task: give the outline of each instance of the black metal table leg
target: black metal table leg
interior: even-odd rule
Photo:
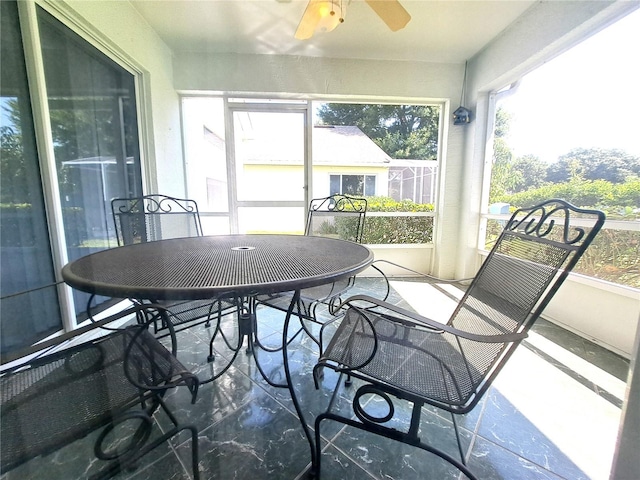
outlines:
[[[288,355],[288,330],[290,321],[293,314],[293,310],[298,303],[300,296],[300,291],[296,289],[286,314],[283,331],[283,361],[286,381],[286,385],[289,390],[292,401],[305,435],[309,444],[312,464],[312,473],[317,462],[316,457],[315,441],[310,429],[306,421],[299,401],[297,398],[291,376]]]

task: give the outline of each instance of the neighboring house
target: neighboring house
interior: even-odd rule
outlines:
[[[370,196],[389,196],[397,200],[409,199],[419,203],[434,203],[437,161],[392,159],[356,126],[316,126],[313,130],[313,196],[317,198],[336,193]],[[303,200],[303,148],[301,136],[292,136],[285,141],[267,132],[256,132],[244,127],[240,138],[236,138],[235,161],[239,200],[262,199],[276,201]],[[189,180],[189,196],[197,201],[203,211],[228,212],[228,181],[225,139],[206,125],[195,121],[187,134],[187,176]],[[88,202],[95,208],[84,209],[83,225],[91,238],[102,238],[106,226],[109,238],[113,235],[109,201],[119,193],[108,191],[108,177],[119,175],[114,157],[92,157],[62,162],[67,169],[70,184],[75,186],[76,192],[61,191],[64,206],[73,207],[80,204],[75,198],[78,194]],[[127,164],[133,164],[133,159],[128,159]],[[283,227],[284,232],[293,227]],[[243,125],[253,124],[250,120]]]
[[[356,195],[386,195],[388,191],[388,176],[390,157],[356,126],[316,126],[313,130],[312,147],[313,169],[313,197],[320,197],[335,193],[342,193]],[[242,162],[244,177],[242,183],[252,190],[254,197],[293,200],[303,193],[299,189],[297,178],[303,178],[303,151],[302,136],[292,136],[290,140],[285,142],[274,140],[268,136],[253,136],[250,132],[244,131],[245,136],[240,142],[236,139],[236,163]],[[274,190],[272,185],[278,185],[278,189]]]
[[[389,166],[391,162],[391,158],[356,126],[315,126],[313,130],[313,190],[315,198],[337,193],[371,196],[388,194]]]
[[[433,203],[437,161],[407,160],[393,160],[363,132],[357,126],[315,126],[313,130],[312,147],[313,168],[312,183],[314,197],[321,197],[336,193],[370,196],[390,196],[397,200],[408,199],[418,202]],[[299,186],[304,183],[303,162],[303,143],[301,135],[282,135],[277,126],[253,128],[258,122],[250,113],[237,124],[235,143],[236,175],[239,201],[257,199],[276,201],[294,201],[303,199],[303,191]],[[227,174],[224,164],[224,139],[205,125],[204,132],[199,128],[189,135],[187,163],[190,196],[197,199],[201,205],[208,205],[210,210],[221,211],[226,205]],[[200,142],[195,142],[196,136],[200,136]]]

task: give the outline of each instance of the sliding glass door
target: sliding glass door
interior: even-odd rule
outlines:
[[[110,198],[139,195],[142,189],[136,110],[134,76],[85,41],[41,8],[37,8],[37,19],[43,63],[30,71],[44,71],[47,109],[40,110],[41,115],[47,113],[52,136],[34,128],[33,110],[38,107],[31,103],[26,60],[38,57],[24,53],[20,28],[20,14],[17,2],[3,0],[0,4],[2,25],[1,130],[2,136],[0,210],[1,272],[1,346],[3,353],[32,343],[62,328],[63,322],[59,298],[62,288],[56,282],[62,259],[72,260],[98,250],[116,246],[110,210]],[[45,163],[47,159],[37,148],[43,142],[52,142],[55,166]],[[81,320],[88,296],[74,291],[75,312]],[[67,255],[54,255],[53,245],[62,245]],[[58,231],[54,217],[62,219],[63,228]],[[60,194],[44,194],[52,191]]]

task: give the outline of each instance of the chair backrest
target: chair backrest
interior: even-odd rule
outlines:
[[[361,243],[367,207],[367,199],[339,194],[335,194],[330,196],[311,200],[308,213],[305,234],[309,236],[315,236],[332,237]]]
[[[176,198],[158,194],[152,194],[134,198],[116,198],[111,201],[112,214],[119,246],[158,240],[202,235],[202,230],[197,203],[193,200]]]
[[[477,334],[499,336],[504,334],[523,333],[529,330],[592,241],[604,223],[605,217],[601,211],[580,209],[562,200],[550,200],[536,206],[517,210],[510,219],[452,315],[448,323],[458,329]],[[459,338],[459,348],[463,353],[467,362],[473,390],[485,390],[519,342],[480,343]]]

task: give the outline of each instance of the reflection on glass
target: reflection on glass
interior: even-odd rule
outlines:
[[[109,201],[115,197],[137,196],[141,194],[141,185],[134,80],[133,76],[81,39],[43,10],[38,9],[38,16],[49,107],[68,256],[72,260],[96,251],[117,245]],[[86,304],[86,295],[74,291],[77,312],[84,311]]]
[[[48,232],[32,116],[16,2],[2,1],[0,5],[2,62],[0,88],[1,173],[0,200],[0,307],[1,315],[0,336],[1,340],[0,349],[4,353],[29,345],[60,329],[62,324],[56,290],[54,272]]]

